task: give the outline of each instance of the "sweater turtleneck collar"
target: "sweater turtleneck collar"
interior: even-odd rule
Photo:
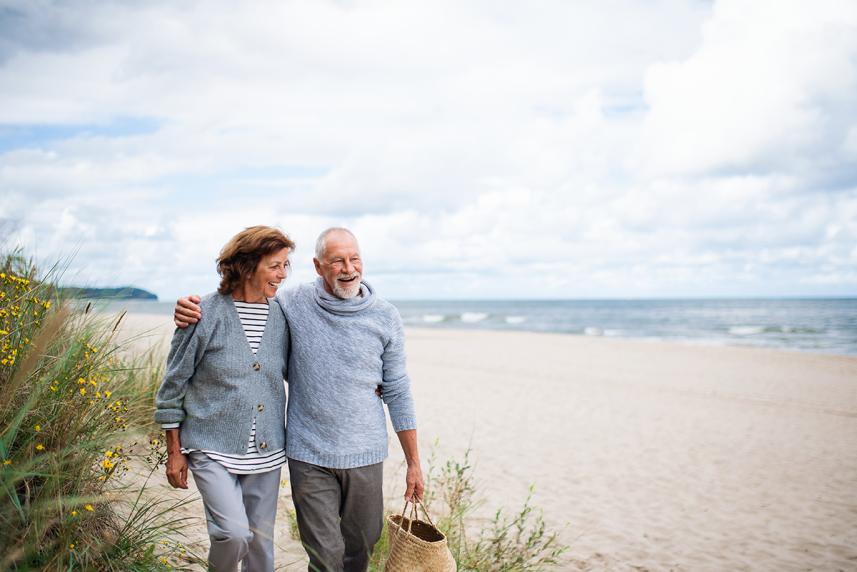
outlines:
[[[326,291],[324,282],[321,277],[317,277],[315,284],[315,299],[319,306],[328,311],[334,314],[345,315],[353,314],[369,308],[375,303],[376,299],[374,290],[366,280],[361,280],[360,291],[359,295],[349,299],[341,299],[331,294]]]

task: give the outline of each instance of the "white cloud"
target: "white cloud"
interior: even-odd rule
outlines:
[[[760,294],[853,293],[857,210],[857,8],[850,2],[664,2],[542,3],[520,7],[484,2],[264,2],[240,7],[226,2],[22,4],[15,28],[0,15],[0,30],[27,29],[29,33],[8,33],[0,47],[0,125],[83,126],[57,139],[38,137],[0,154],[0,219],[19,221],[15,237],[46,259],[79,249],[74,268],[94,284],[134,283],[167,297],[214,288],[214,257],[230,235],[251,224],[277,224],[298,240],[295,280],[310,279],[314,236],[327,225],[349,225],[361,238],[369,276],[391,297],[508,297]],[[152,128],[122,134],[121,118],[144,118]]]
[[[651,65],[646,77],[645,96],[650,108],[641,142],[644,160],[642,166],[657,172],[692,173],[724,171],[747,172],[790,171],[816,167],[838,151],[857,112],[857,68],[853,62],[857,47],[857,5],[848,1],[790,2],[720,0],[715,4],[712,17],[704,24],[702,46],[688,59]]]

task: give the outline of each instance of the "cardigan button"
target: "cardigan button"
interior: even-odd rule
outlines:
[[[261,366],[259,362],[255,362],[252,366],[252,367],[255,371],[259,371],[261,368]]]
[[[263,412],[265,408],[264,404],[258,404],[257,406],[257,410],[260,412]]]
[[[263,441],[259,443],[259,448],[263,450],[266,449],[267,449],[267,443],[264,441]]]

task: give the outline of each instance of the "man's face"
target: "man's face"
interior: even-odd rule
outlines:
[[[353,298],[359,294],[362,274],[362,262],[357,241],[349,234],[338,230],[327,235],[325,243],[325,249],[320,259],[314,257],[314,263],[317,273],[323,278],[326,291],[341,299]]]

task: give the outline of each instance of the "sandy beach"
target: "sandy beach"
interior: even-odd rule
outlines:
[[[422,455],[426,462],[435,441],[438,460],[461,456],[469,446],[481,495],[486,498],[479,514],[490,515],[498,506],[517,509],[534,483],[536,505],[543,508],[546,520],[571,547],[564,570],[857,570],[857,358],[769,350],[659,343],[565,335],[429,329],[412,329],[407,331],[409,364],[416,399]],[[121,330],[124,337],[150,332],[133,343],[138,350],[165,341],[173,331],[168,317],[129,314]],[[279,512],[278,563],[286,570],[306,569],[299,544],[289,538],[286,514]],[[392,436],[386,486],[391,508],[398,505],[403,483],[399,445]],[[195,539],[206,545],[201,505],[191,507],[201,518]],[[280,492],[285,507],[287,487]]]

